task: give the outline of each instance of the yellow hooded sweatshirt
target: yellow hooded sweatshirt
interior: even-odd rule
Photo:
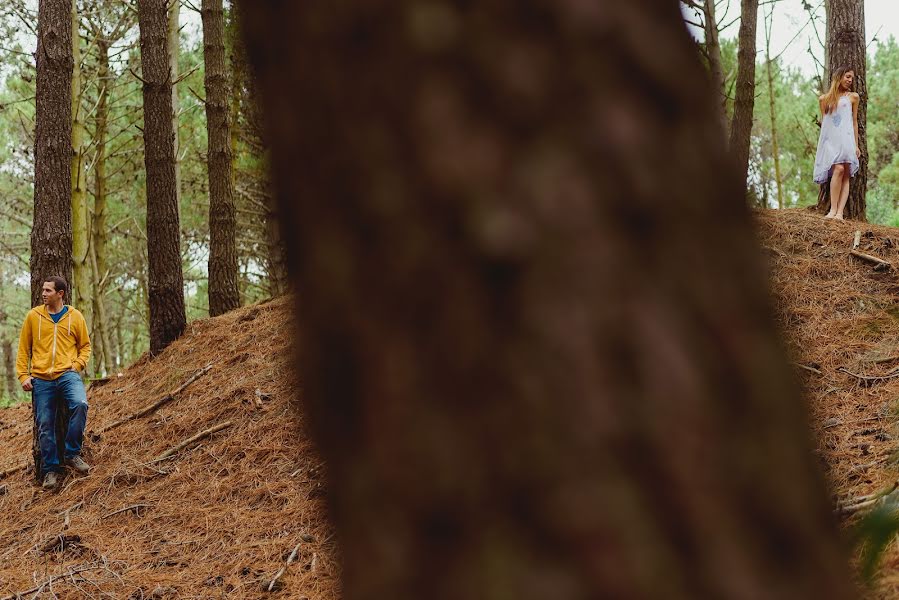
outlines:
[[[70,306],[58,323],[54,323],[45,304],[34,308],[27,314],[21,331],[16,364],[18,378],[21,384],[29,377],[35,377],[46,380],[53,380],[70,370],[83,371],[90,357],[91,347],[85,319],[79,311]]]

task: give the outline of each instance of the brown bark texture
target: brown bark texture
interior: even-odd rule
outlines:
[[[863,0],[830,0],[827,4],[827,40],[828,74],[826,81],[829,89],[830,78],[834,71],[841,66],[850,66],[855,72],[855,90],[860,96],[858,111],[859,149],[861,153],[859,174],[851,180],[850,191],[844,214],[845,218],[860,221],[866,221],[866,197],[868,173],[867,122],[867,99],[865,27]],[[823,184],[820,189],[817,210],[827,212],[830,208],[829,184]]]
[[[304,411],[328,465],[331,508],[341,545],[346,599],[849,598],[853,595],[822,478],[811,452],[806,412],[775,331],[761,261],[739,179],[727,157],[709,86],[683,84],[706,80],[676,3],[654,1],[424,3],[412,0],[349,4],[312,0],[301,3],[244,3],[247,49],[258,73],[292,278],[297,282]]]
[[[145,158],[147,189],[148,286],[150,317],[150,352],[156,355],[183,333],[186,323],[181,256],[172,105],[172,84],[167,46],[168,26],[168,0],[138,0],[138,11],[143,85]]]
[[[229,117],[229,78],[226,68],[224,14],[221,0],[203,0],[201,4],[201,16],[203,26],[207,128],[208,138],[208,171],[210,200],[209,208],[210,252],[208,264],[208,291],[210,316],[221,315],[240,306],[240,293],[238,287],[238,266],[236,242],[236,215],[233,190],[232,157]]]
[[[105,304],[105,294],[108,282],[107,251],[108,228],[107,221],[107,193],[106,150],[108,131],[109,101],[109,41],[100,35],[96,41],[97,63],[97,76],[99,83],[98,97],[95,113],[95,123],[94,140],[95,148],[94,171],[94,207],[92,217],[92,240],[91,249],[93,260],[92,268],[93,276],[92,283],[94,290],[92,295],[93,309],[93,325],[92,338],[96,351],[95,365],[101,366],[104,373],[109,374],[113,372],[114,366],[109,333],[109,324]]]
[[[38,7],[38,29],[36,59],[36,80],[34,214],[31,238],[31,292],[33,306],[41,303],[40,291],[46,277],[61,275],[68,281],[72,281],[72,264],[71,161],[72,111],[71,100],[73,67],[72,44],[72,0],[40,0]]]
[[[740,25],[738,37],[738,65],[735,88],[734,110],[731,123],[730,138],[730,151],[735,161],[738,174],[744,182],[744,190],[748,179],[748,171],[755,98],[758,0],[742,0]]]

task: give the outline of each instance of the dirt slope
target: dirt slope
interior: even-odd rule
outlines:
[[[46,493],[34,484],[32,473],[20,470],[0,480],[0,598],[44,586],[40,597],[79,598],[301,598],[329,600],[338,598],[336,549],[324,515],[322,466],[306,438],[298,434],[297,411],[290,406],[296,384],[291,372],[291,304],[281,299],[192,324],[186,334],[156,359],[135,364],[116,379],[90,391],[85,457],[95,467],[87,477],[68,476],[57,493]],[[29,459],[31,442],[30,406],[0,410],[0,473]],[[209,364],[211,368],[159,409],[102,433],[104,428],[167,395]],[[229,421],[233,425],[180,451],[169,459],[152,462],[155,457],[199,432]],[[271,593],[261,589],[286,563],[294,547],[299,550]]]
[[[891,489],[899,477],[895,454],[899,446],[899,309],[899,229],[857,223],[826,220],[806,210],[764,211],[757,215],[760,236],[771,265],[772,285],[781,324],[809,399],[817,449],[833,489],[835,506],[850,504],[868,494]],[[894,544],[888,551],[871,597],[899,599],[899,548]],[[862,233],[858,250],[893,263],[893,270],[877,271],[873,265],[848,255],[858,229]],[[843,517],[847,527],[857,517],[852,515]]]

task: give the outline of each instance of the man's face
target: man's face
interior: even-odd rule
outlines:
[[[54,282],[43,282],[42,291],[42,300],[45,305],[55,304],[57,297],[60,301],[63,295],[63,291],[56,292]]]

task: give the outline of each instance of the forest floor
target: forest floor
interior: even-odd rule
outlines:
[[[50,598],[277,598],[335,600],[340,596],[335,542],[325,514],[323,466],[299,426],[300,412],[292,405],[298,383],[293,375],[291,304],[284,298],[192,323],[183,337],[150,362],[144,358],[115,378],[89,391],[89,413],[84,455],[93,468],[87,476],[67,475],[57,492],[43,492],[28,469],[15,470],[0,479],[0,599],[14,596]],[[31,461],[32,430],[29,404],[0,410],[0,473]],[[164,452],[196,434],[224,424],[223,429],[186,446],[168,458],[157,460]],[[171,394],[171,400],[139,417],[114,425]],[[276,578],[272,592],[263,591]]]
[[[843,510],[872,494],[884,494],[894,489],[899,478],[899,332],[899,229],[856,222],[826,220],[820,215],[805,209],[757,212],[760,239],[769,261],[778,318],[809,403],[816,450],[831,485],[835,510]],[[869,597],[899,599],[899,546],[895,542],[887,549]],[[850,255],[858,230],[861,234],[857,251],[888,261],[893,267],[887,270],[875,269],[875,265]],[[847,535],[863,511],[840,515]]]

